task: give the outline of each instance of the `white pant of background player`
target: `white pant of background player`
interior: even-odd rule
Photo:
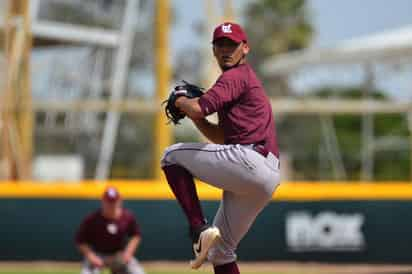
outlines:
[[[223,197],[219,208],[215,216],[213,224],[219,228],[222,240],[209,251],[208,258],[214,265],[220,265],[236,261],[236,248],[240,241],[245,235],[259,213],[270,201],[273,193],[280,182],[279,160],[271,153],[265,157],[253,150],[251,146],[237,145],[226,145],[195,143],[178,143],[167,148],[161,162],[162,167],[170,165],[178,165],[188,170],[195,178],[223,190]]]
[[[145,274],[143,267],[140,264],[137,259],[133,258],[132,258],[127,265],[127,272],[125,273],[112,273],[115,274]],[[86,260],[84,260],[81,272],[81,274],[101,274],[103,271],[100,269],[95,268]],[[101,255],[100,256],[104,261],[105,256]]]

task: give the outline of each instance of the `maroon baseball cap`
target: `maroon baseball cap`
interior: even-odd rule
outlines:
[[[213,43],[217,40],[224,37],[228,38],[237,43],[243,42],[247,42],[247,38],[246,34],[240,25],[230,22],[224,22],[216,27],[213,33],[213,38],[212,43]]]
[[[111,186],[109,187],[107,187],[103,194],[103,200],[110,202],[115,202],[121,199],[120,193],[118,191],[115,187]]]

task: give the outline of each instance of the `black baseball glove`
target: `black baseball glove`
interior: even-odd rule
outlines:
[[[127,267],[127,265],[122,258],[121,253],[116,254],[105,259],[105,265],[110,269],[113,274],[125,274],[129,273]]]
[[[166,104],[165,109],[165,113],[169,121],[168,123],[173,122],[174,125],[178,124],[181,119],[185,118],[186,115],[178,109],[175,105],[176,100],[181,96],[184,96],[188,98],[194,98],[202,96],[204,92],[203,91],[204,89],[197,86],[189,83],[183,80],[183,84],[175,86],[174,90],[170,94],[168,99],[162,102],[162,105]]]

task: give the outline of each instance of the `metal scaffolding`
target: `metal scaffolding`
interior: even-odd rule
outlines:
[[[117,44],[115,60],[113,70],[113,78],[111,88],[111,93],[109,102],[117,101],[122,99],[124,92],[130,57],[133,39],[133,29],[135,28],[139,4],[139,0],[128,0],[124,12],[124,16],[122,29],[119,35],[119,39]],[[108,177],[112,159],[120,117],[120,113],[112,110],[111,109],[108,113],[104,130],[100,154],[97,166],[96,175],[96,179],[101,180],[106,180]]]
[[[374,145],[377,141],[374,135],[374,129],[373,114],[382,113],[411,113],[412,109],[412,102],[380,102],[371,100],[369,94],[375,88],[376,80],[376,75],[375,68],[376,64],[390,64],[388,65],[411,63],[412,45],[412,27],[408,26],[396,30],[375,34],[365,37],[356,38],[342,42],[335,47],[327,48],[313,48],[285,54],[271,58],[264,65],[264,69],[267,75],[275,75],[290,78],[306,68],[310,68],[323,67],[329,68],[354,64],[361,64],[365,76],[364,76],[362,87],[363,92],[361,101],[355,102],[348,104],[348,100],[337,100],[334,102],[329,99],[324,103],[329,105],[318,104],[319,109],[318,114],[323,115],[336,114],[339,110],[347,113],[362,115],[362,126],[361,179],[368,181],[373,180],[374,160]],[[340,166],[339,161],[331,161],[334,166],[334,170],[339,170]],[[412,144],[410,147],[410,162],[412,163]],[[409,136],[412,141],[412,131],[410,127],[409,132]],[[411,165],[411,180],[412,178],[412,164]],[[307,110],[302,110],[303,114]],[[337,155],[337,160],[341,157]]]
[[[131,46],[136,21],[138,17],[139,0],[125,0],[122,29],[118,30],[106,29],[50,20],[39,17],[40,5],[46,2],[35,0],[30,1],[22,0],[9,1],[9,12],[5,21],[4,31],[7,43],[6,52],[8,78],[6,92],[4,92],[1,106],[3,115],[1,131],[3,150],[6,156],[10,171],[6,178],[17,179],[30,178],[33,130],[33,118],[30,85],[29,59],[32,40],[31,35],[36,39],[44,39],[48,41],[55,41],[60,44],[65,43],[90,46],[104,50],[97,50],[95,67],[93,76],[98,84],[92,86],[91,98],[102,101],[106,106],[107,115],[101,148],[101,154],[98,163],[96,178],[106,179],[110,165],[115,142],[119,118],[119,113],[110,109],[114,102],[122,101],[131,53]],[[70,102],[60,101],[53,101],[63,108],[53,108],[53,102],[35,102],[34,103],[34,111],[42,110],[46,112],[46,124],[56,124],[57,110],[66,112],[64,124],[68,125],[72,113],[75,108]],[[109,100],[101,99],[102,82],[101,75],[102,61],[105,57],[104,49],[111,49],[116,51],[113,57],[113,66],[110,89]]]

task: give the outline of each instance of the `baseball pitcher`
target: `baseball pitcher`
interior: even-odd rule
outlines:
[[[245,32],[238,24],[227,22],[215,27],[212,40],[213,52],[222,73],[213,86],[205,94],[191,85],[179,85],[172,91],[167,101],[166,112],[171,122],[175,123],[187,116],[212,143],[178,143],[167,148],[160,163],[166,176],[168,183],[185,214],[189,223],[195,257],[191,262],[191,267],[197,270],[207,258],[213,264],[215,274],[240,274],[236,261],[236,248],[251,226],[258,214],[270,201],[273,193],[280,182],[279,163],[279,155],[276,138],[274,121],[270,103],[262,85],[252,68],[246,61],[246,57],[250,50]],[[202,212],[194,182],[194,177],[223,190],[222,200],[212,225],[208,224]],[[213,124],[205,118],[214,113],[218,114],[218,124]]]

